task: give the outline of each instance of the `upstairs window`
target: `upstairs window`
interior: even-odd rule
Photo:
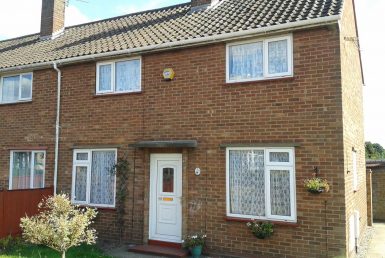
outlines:
[[[1,77],[0,86],[0,103],[12,103],[24,101],[30,101],[32,98],[32,80],[33,76],[31,72],[23,74],[8,76]]]
[[[45,151],[11,151],[11,158],[10,179],[9,186],[10,190],[23,189],[44,188],[45,166]]]
[[[286,37],[273,38],[250,41],[233,43],[227,45],[227,76],[226,81],[229,83],[236,82],[251,81],[292,76],[292,36],[284,36]]]
[[[141,92],[141,58],[134,58],[132,59],[120,60],[112,62],[103,62],[97,64],[97,80],[96,93],[99,94],[118,93]]]

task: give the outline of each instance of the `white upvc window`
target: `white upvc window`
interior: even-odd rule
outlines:
[[[5,76],[1,77],[0,84],[0,104],[5,103],[13,103],[32,100],[32,91],[33,73],[24,73],[20,74]]]
[[[140,56],[135,58],[125,59],[106,62],[101,62],[97,64],[96,92],[96,94],[122,93],[139,92],[141,91],[141,60]]]
[[[250,219],[259,219],[280,221],[296,222],[296,204],[295,181],[295,165],[294,148],[262,148],[240,147],[232,147],[226,149],[226,184],[227,216],[230,217]]]
[[[237,42],[227,44],[226,54],[227,58],[226,67],[226,82],[229,83],[262,80],[276,78],[289,77],[293,75],[293,56],[292,35],[286,35],[286,36]]]
[[[17,151],[11,151],[10,160],[10,166],[9,189],[12,190],[23,189],[27,189],[44,188],[45,176],[45,168],[46,152],[40,150],[32,151],[28,150],[28,151],[19,150]]]
[[[116,176],[113,170],[113,168],[117,160],[117,149],[90,149],[86,150],[80,149],[78,150],[74,150],[73,162],[72,185],[72,201],[74,204],[95,206],[96,207],[115,207],[116,185]]]

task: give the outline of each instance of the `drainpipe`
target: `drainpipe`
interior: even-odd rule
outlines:
[[[57,101],[56,114],[55,135],[55,146],[54,175],[54,195],[58,194],[57,193],[57,186],[58,166],[58,162],[59,146],[60,126],[60,111],[61,91],[61,70],[57,68],[57,63],[53,62],[53,67],[57,72]]]

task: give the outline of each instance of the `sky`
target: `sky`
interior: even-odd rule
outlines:
[[[385,147],[385,84],[384,80],[385,66],[384,64],[385,56],[384,44],[385,40],[385,0],[355,0],[361,48],[365,80],[364,93],[365,133],[365,140],[379,143]],[[78,24],[140,11],[181,3],[189,1],[187,0],[78,0],[69,0],[69,4],[66,11],[66,26]],[[0,40],[6,39],[39,32],[40,26],[40,22],[41,0],[1,0],[0,17]]]

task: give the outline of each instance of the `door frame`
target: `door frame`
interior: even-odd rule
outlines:
[[[181,239],[175,240],[177,239],[161,239],[154,236],[154,227],[156,227],[157,220],[157,214],[156,216],[157,208],[157,183],[158,185],[157,178],[157,161],[162,160],[169,160],[171,159],[178,160],[180,165],[180,189],[181,199],[183,199],[183,157],[182,153],[163,153],[161,154],[158,153],[154,154],[150,154],[150,168],[149,201],[149,226],[148,228],[149,238],[147,239],[152,240],[169,242],[182,243],[183,223],[183,203],[181,200],[181,211],[180,215],[181,225]]]

